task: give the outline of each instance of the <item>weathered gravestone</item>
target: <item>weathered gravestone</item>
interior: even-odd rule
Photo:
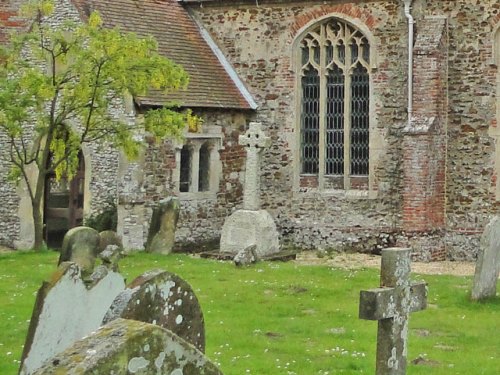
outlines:
[[[197,299],[190,285],[178,276],[163,270],[153,270],[142,275],[135,279],[123,292],[118,295],[103,320],[103,325],[117,318],[131,319],[158,325],[171,331],[196,347],[199,351],[204,352],[205,348],[204,317]]]
[[[97,331],[88,337],[77,342],[71,347],[46,362],[40,369],[36,371],[34,375],[54,375],[58,374],[71,375],[147,374],[164,375],[222,375],[221,371],[198,350],[184,340],[167,330],[157,326],[131,320],[117,319]]]
[[[271,215],[265,210],[260,210],[260,157],[263,150],[270,145],[271,140],[262,132],[260,123],[253,122],[249,124],[249,129],[244,135],[240,135],[239,139],[239,143],[245,147],[247,156],[246,163],[245,179],[243,203],[243,209],[235,211],[231,216],[226,219],[221,232],[220,251],[224,253],[230,253],[235,255],[242,250],[252,245],[256,245],[255,253],[260,257],[274,254],[279,252],[279,238],[275,223]]]
[[[180,206],[178,198],[174,197],[170,197],[160,201],[156,207],[153,210],[146,246],[146,251],[155,253],[168,254],[172,252],[175,239],[175,231],[179,216]]]
[[[95,263],[96,257],[99,252],[100,237],[98,232],[94,229],[87,227],[76,227],[69,230],[64,237],[58,264],[69,261],[79,265],[84,275],[88,275],[92,273]]]
[[[359,315],[360,319],[378,320],[376,375],[397,375],[406,374],[409,313],[426,309],[427,299],[427,283],[410,283],[410,249],[392,248],[382,250],[382,258],[380,288],[365,291],[361,291],[360,298]]]
[[[123,249],[116,245],[109,245],[101,252],[100,252],[98,256],[101,260],[103,265],[108,268],[114,271],[118,271],[118,264],[119,260],[123,257]]]
[[[479,300],[496,296],[496,290],[500,269],[500,216],[495,216],[486,226],[481,238],[480,247],[476,264],[475,273],[471,295],[473,300]]]
[[[119,248],[123,250],[123,245],[122,241],[120,237],[115,231],[111,230],[106,230],[99,233],[99,252],[105,251],[104,250],[108,247],[106,246],[113,245],[118,246]]]
[[[73,263],[63,263],[52,277],[51,282],[44,282],[37,295],[22,356],[20,374],[32,374],[44,361],[73,344],[77,340],[87,335],[100,327],[103,318],[115,298],[125,288],[125,282],[120,274],[110,271],[104,266],[98,267],[85,284],[82,278],[80,267]]]

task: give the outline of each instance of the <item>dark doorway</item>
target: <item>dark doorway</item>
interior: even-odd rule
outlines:
[[[45,240],[49,248],[60,248],[65,234],[70,229],[83,224],[84,187],[85,185],[85,169],[84,158],[80,151],[78,169],[71,181],[64,177],[57,181],[54,173],[49,174],[46,179],[44,215]]]

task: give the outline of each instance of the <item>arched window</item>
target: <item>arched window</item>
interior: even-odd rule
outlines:
[[[370,45],[365,35],[350,24],[335,18],[331,18],[310,29],[300,41],[300,62],[298,83],[300,100],[299,110],[300,132],[300,174],[305,177],[317,176],[317,185],[321,188],[347,189],[354,188],[368,188],[369,161],[370,95]]]
[[[180,175],[179,192],[189,192],[190,188],[191,180],[191,150],[188,145],[184,145],[181,150],[180,157]]]
[[[179,193],[189,193],[180,195],[188,199],[199,197],[208,197],[218,192],[220,161],[219,152],[222,142],[217,132],[215,135],[209,133],[201,135],[197,134],[192,135],[188,133],[186,144],[176,147],[176,168],[173,175]]]
[[[198,190],[199,192],[206,191],[210,191],[210,148],[208,142],[206,142],[200,147],[199,156],[199,167]]]

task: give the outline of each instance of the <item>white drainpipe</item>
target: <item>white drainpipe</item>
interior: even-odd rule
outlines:
[[[408,20],[408,124],[410,125],[412,121],[413,113],[413,52],[414,30],[414,19],[411,13],[411,8],[412,0],[403,0],[404,4],[404,9],[405,15]]]

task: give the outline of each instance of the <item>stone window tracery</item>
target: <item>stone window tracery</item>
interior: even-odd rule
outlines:
[[[316,187],[323,189],[367,189],[370,160],[369,150],[370,126],[370,45],[367,38],[360,30],[341,20],[334,18],[329,18],[308,31],[300,41],[300,64],[298,78],[300,101],[299,107],[300,155],[300,175],[305,178],[317,178]]]

